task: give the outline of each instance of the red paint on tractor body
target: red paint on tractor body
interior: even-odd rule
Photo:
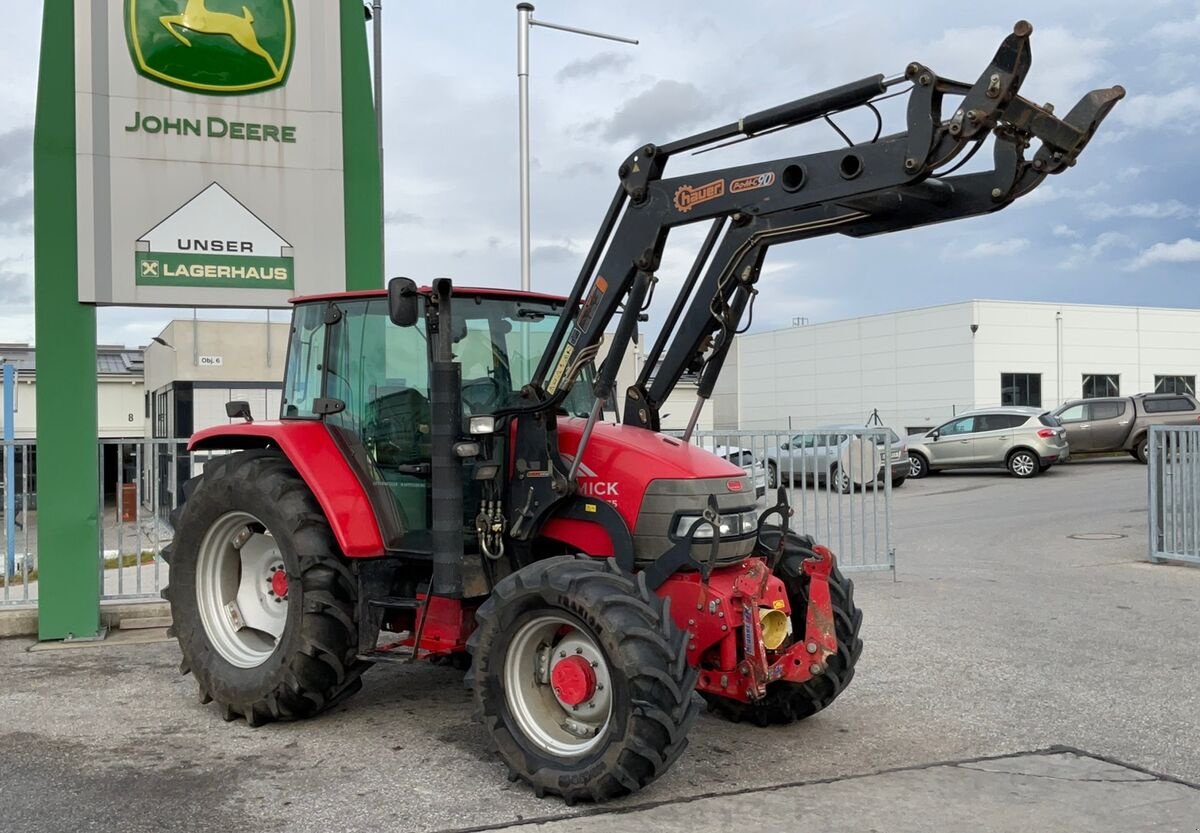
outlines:
[[[323,510],[342,551],[347,557],[370,557],[384,554],[384,546],[378,521],[361,483],[323,422],[312,420],[286,420],[216,426],[197,432],[189,442],[188,451],[276,447],[285,455],[312,491]]]
[[[651,482],[661,479],[739,478],[744,476],[742,469],[728,461],[690,443],[639,428],[609,423],[597,423],[586,448],[578,476],[581,492],[588,496],[607,501],[615,507],[631,531],[635,528],[645,491]],[[558,422],[559,451],[572,460],[578,448],[586,420],[579,418],[561,418]],[[697,514],[705,507],[697,506]]]
[[[768,651],[762,642],[761,610],[780,610],[791,617],[793,613],[783,582],[769,571],[767,564],[762,558],[749,558],[739,564],[714,570],[707,583],[696,573],[678,573],[670,577],[657,593],[671,600],[671,615],[677,626],[688,633],[687,656],[689,664],[700,669],[697,690],[745,702],[765,697],[767,684],[780,680],[802,683],[824,672],[826,659],[837,650],[828,580],[834,557],[824,546],[815,549],[821,559],[805,561],[804,571],[810,579],[804,633],[795,633],[776,651]]]

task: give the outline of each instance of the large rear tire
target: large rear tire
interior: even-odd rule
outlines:
[[[649,590],[643,578],[621,573],[611,559],[590,559],[565,556],[538,561],[504,578],[477,612],[478,628],[471,640],[475,705],[500,756],[509,767],[511,779],[527,781],[539,797],[555,793],[570,803],[581,800],[601,801],[637,791],[663,774],[686,748],[688,731],[699,711],[700,699],[693,693],[698,673],[686,661],[686,634],[673,624],[667,603]]]
[[[829,657],[824,673],[802,684],[780,681],[768,684],[765,697],[749,703],[711,695],[704,695],[711,711],[735,722],[747,720],[759,726],[790,723],[810,717],[830,705],[846,688],[854,677],[856,665],[864,645],[859,635],[862,622],[862,611],[854,605],[853,584],[835,565],[829,579],[838,649],[836,654]],[[808,580],[803,571],[804,550],[811,546],[811,539],[790,533],[776,574],[784,583],[792,610],[793,633],[804,634],[808,595]]]
[[[361,688],[360,675],[370,664],[357,660],[356,580],[340,551],[323,512],[307,485],[282,455],[269,450],[252,450],[214,459],[185,488],[186,502],[171,515],[176,536],[163,555],[170,564],[170,584],[162,593],[171,604],[174,632],[183,655],[181,673],[195,673],[201,703],[216,701],[228,721],[242,715],[252,727],[277,719],[308,718]]]

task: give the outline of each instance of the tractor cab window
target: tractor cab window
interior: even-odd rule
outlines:
[[[519,301],[487,298],[473,299],[456,299],[454,307],[455,346],[454,353],[462,368],[462,399],[465,416],[486,414],[518,404],[521,390],[531,380],[540,358],[547,346],[562,309],[562,305],[539,301]],[[585,371],[572,389],[562,407],[573,416],[586,416],[590,410],[592,393],[590,371]]]
[[[295,311],[292,331],[290,337],[282,403],[282,417],[287,418],[316,418],[315,401],[322,396],[324,349],[325,345],[326,327],[324,321],[325,305],[314,303],[298,306]]]

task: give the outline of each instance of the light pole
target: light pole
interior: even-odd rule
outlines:
[[[531,3],[523,2],[516,6],[518,13],[518,34],[517,43],[518,53],[517,70],[519,93],[519,148],[521,267],[521,289],[527,292],[531,287],[530,234],[530,151],[529,128],[529,34],[531,27],[535,26],[634,45],[638,44],[638,40],[593,31],[535,20],[532,15],[534,7]]]

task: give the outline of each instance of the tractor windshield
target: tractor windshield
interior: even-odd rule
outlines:
[[[336,421],[356,431],[371,420],[383,400],[410,399],[414,415],[427,411],[429,399],[429,354],[424,315],[411,327],[396,327],[388,318],[386,298],[339,300],[340,320],[327,326],[325,303],[304,304],[296,309],[284,385],[283,417],[288,418],[318,418],[318,399],[334,399],[346,406]],[[516,404],[521,390],[530,380],[563,309],[562,304],[548,301],[465,296],[454,299],[454,351],[462,369],[464,416],[487,414]],[[562,406],[570,415],[586,416],[591,403],[590,373],[585,373]]]

